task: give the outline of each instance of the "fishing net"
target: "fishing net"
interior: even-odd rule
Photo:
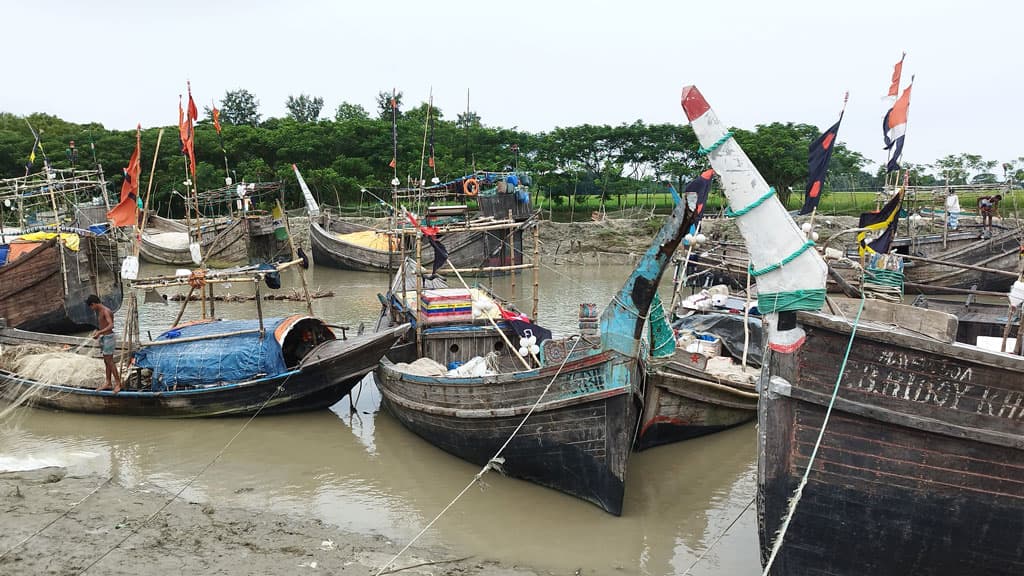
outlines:
[[[17,374],[22,377],[39,383],[93,388],[102,385],[105,380],[105,368],[102,360],[77,353],[75,349],[61,350],[42,345],[19,345],[0,348],[0,368]]]

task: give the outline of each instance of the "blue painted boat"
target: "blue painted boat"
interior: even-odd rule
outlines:
[[[549,487],[593,503],[616,516],[622,513],[626,468],[638,421],[642,381],[638,366],[639,343],[651,303],[668,262],[689,225],[690,216],[682,203],[659,231],[652,244],[600,317],[601,339],[595,343],[579,337],[543,340],[533,368],[527,369],[508,343],[519,341],[514,319],[492,322],[480,318],[471,323],[421,326],[418,343],[413,339],[387,353],[375,375],[387,409],[408,429],[445,451],[478,465],[493,464],[507,475]],[[418,369],[418,356],[443,367],[490,355],[494,375],[458,377]],[[396,296],[385,297],[386,315],[396,321],[416,320],[418,315],[403,310]],[[499,459],[494,457],[504,445]]]

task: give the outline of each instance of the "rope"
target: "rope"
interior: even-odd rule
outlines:
[[[197,269],[192,271],[188,279],[188,284],[192,289],[201,290],[206,286],[206,271],[203,269]]]
[[[725,211],[725,216],[729,218],[736,218],[744,215],[760,205],[768,199],[775,195],[776,192],[774,187],[769,187],[768,191],[748,206],[738,211],[734,211],[728,206]]]
[[[210,461],[163,504],[140,524],[134,528],[125,536],[79,572],[79,576],[84,574],[137,533],[172,503],[214,464],[218,461],[227,450],[248,426],[262,411],[284,388],[293,374],[289,374],[285,379],[262,404],[257,410],[240,428],[234,435]]]
[[[897,302],[901,301],[904,291],[904,274],[900,271],[868,268],[864,270],[863,286],[864,290],[870,292],[871,297],[878,299]]]
[[[753,269],[752,265],[748,267],[751,275],[757,277],[779,269],[792,261],[798,257],[809,248],[814,246],[814,241],[809,239],[804,243],[791,254],[783,259],[778,263],[769,265],[760,269]]]
[[[702,148],[704,147],[698,149],[698,155],[706,156],[713,152],[733,136],[733,132],[727,132],[715,142],[707,148]]]
[[[484,466],[452,501],[447,505],[406,545],[375,573],[375,576],[381,576],[400,557],[442,517],[474,484],[480,480],[486,472],[500,464],[499,457],[525,424],[528,419],[534,412],[556,379],[560,374],[580,341],[577,337],[572,347],[563,359],[558,369],[546,386],[534,404],[505,442]]]
[[[786,311],[805,310],[818,311],[824,306],[826,297],[826,290],[824,288],[809,290],[799,290],[775,293],[758,293],[758,309],[763,314]]]
[[[859,322],[866,299],[862,296],[856,316],[851,326],[851,334],[837,375],[836,380],[829,404],[820,430],[803,476],[793,496],[790,500],[789,509],[773,545],[771,553],[762,573],[762,576],[768,576],[772,566],[782,545],[784,538],[808,480],[810,472],[813,466],[833,409],[843,376],[856,334]]]
[[[36,537],[55,523],[65,517],[79,505],[96,493],[113,479],[108,477],[106,480],[94,488],[91,492],[81,499],[73,504],[68,509],[32,534],[26,537],[0,555],[0,560],[24,544]]]
[[[682,576],[686,576],[695,566],[703,560],[703,559],[718,543],[733,526],[747,511],[754,502],[757,497],[753,497],[748,502],[741,512],[735,517],[725,529],[709,546],[687,569]]]

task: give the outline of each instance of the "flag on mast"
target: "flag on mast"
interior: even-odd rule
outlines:
[[[805,201],[798,214],[803,215],[809,214],[814,211],[819,203],[825,179],[844,112],[842,111],[836,123],[824,132],[820,137],[810,144],[809,149],[808,167],[809,171],[807,185],[805,191]],[[844,111],[846,100],[848,94],[844,99]]]
[[[136,146],[127,166],[124,170],[124,180],[122,184],[119,203],[107,213],[107,217],[115,227],[132,226],[138,224],[138,205],[139,183],[141,172],[141,160],[140,156],[141,144],[141,125],[137,125]]]
[[[902,68],[906,53],[903,52],[899,61],[895,64],[888,93],[886,97],[887,106],[892,107],[896,100],[899,92],[899,85],[901,80]]]
[[[858,233],[857,240],[860,255],[867,253],[884,253],[888,252],[895,234],[899,219],[899,214],[905,190],[900,188],[896,195],[885,204],[881,210],[862,213],[859,219],[858,228],[867,229]],[[866,239],[868,231],[879,231],[883,231],[873,240],[867,243]]]
[[[684,193],[688,206],[693,213],[693,217],[691,229],[695,230],[703,215],[703,210],[709,194],[712,181],[715,174],[714,169],[708,169],[701,173],[699,177],[688,183],[684,189]]]
[[[212,109],[212,118],[214,127],[218,135],[221,135],[222,129],[219,119],[220,115],[220,110],[216,108],[215,102]]]
[[[887,173],[901,169],[899,163],[901,158],[906,130],[913,79],[890,110],[886,114],[883,120],[883,127],[885,144],[884,149],[892,151],[887,166]]]

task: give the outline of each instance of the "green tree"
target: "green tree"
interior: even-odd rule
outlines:
[[[400,118],[402,114],[402,107],[403,91],[391,92],[381,91],[377,93],[376,101],[379,118],[390,120],[392,117],[392,106],[391,101],[394,97],[396,113],[396,116]]]
[[[244,89],[228,90],[221,103],[221,122],[225,124],[257,126],[261,119],[261,115],[258,111],[259,102],[252,93]]]
[[[338,106],[335,113],[335,121],[340,122],[345,122],[355,120],[365,120],[369,119],[369,115],[365,108],[360,105],[344,102]]]
[[[806,180],[808,173],[808,149],[811,142],[819,136],[820,130],[813,125],[775,122],[770,124],[758,125],[755,132],[738,129],[732,129],[736,139],[767,182],[774,187],[783,203],[787,203],[793,191],[793,186]]]
[[[318,118],[322,109],[324,102],[322,97],[312,97],[305,94],[301,94],[297,97],[289,95],[286,101],[286,107],[288,111],[288,117],[299,122],[315,122]]]

